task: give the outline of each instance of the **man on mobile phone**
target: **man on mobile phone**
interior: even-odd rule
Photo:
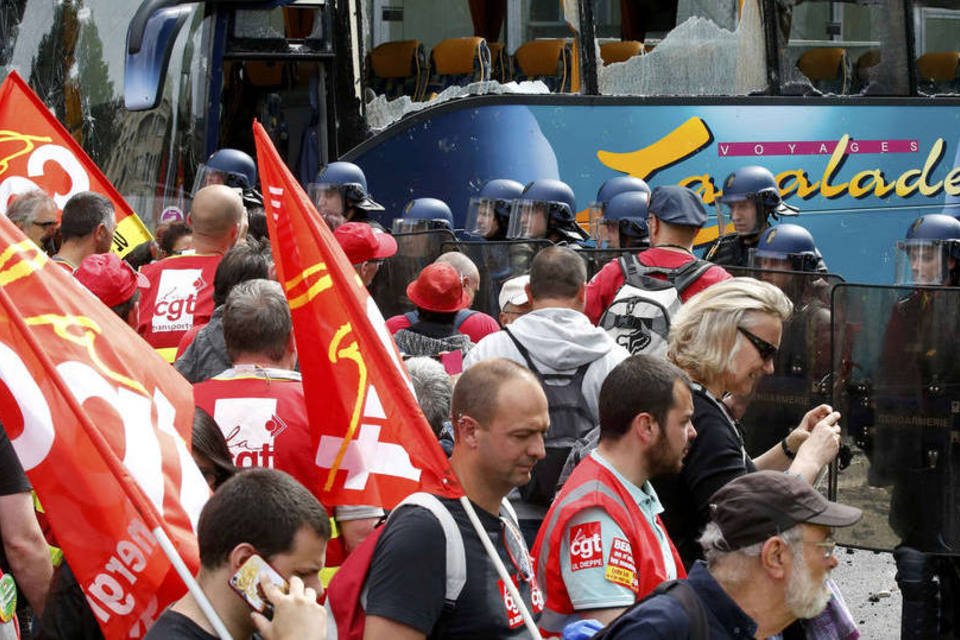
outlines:
[[[238,474],[223,484],[204,506],[197,527],[201,567],[196,579],[205,596],[234,640],[249,640],[257,629],[248,603],[230,587],[230,579],[252,556],[259,555],[288,582],[293,582],[296,589],[295,597],[275,608],[274,626],[282,628],[287,616],[313,620],[324,619],[315,595],[321,591],[319,573],[322,568],[330,532],[328,517],[323,507],[312,494],[287,474],[269,469],[252,469]],[[147,634],[146,640],[217,640],[214,628],[195,598],[189,593],[165,610]],[[320,623],[301,630],[300,638],[323,638],[325,625]],[[276,592],[266,588],[266,596]]]

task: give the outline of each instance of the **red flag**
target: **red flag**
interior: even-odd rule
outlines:
[[[354,504],[379,505],[390,509],[412,492],[422,490],[455,498],[464,494],[417,402],[396,348],[377,307],[325,223],[277,153],[262,125],[254,122],[254,133],[276,271],[290,304],[306,399],[316,451],[317,485],[311,488],[325,505]]]
[[[189,453],[193,407],[191,386],[118,317],[34,245],[7,218],[0,216],[0,418],[45,509],[47,519],[107,638],[139,637],[168,604],[186,590],[153,533],[158,527],[169,538],[192,572],[199,566],[194,526],[210,491]]]
[[[142,222],[96,165],[32,90],[15,71],[11,71],[0,88],[0,214],[5,214],[11,197],[36,188],[51,194],[60,210],[73,194],[88,190],[102,194],[113,202],[117,225],[112,249],[122,257],[133,248],[152,237]]]

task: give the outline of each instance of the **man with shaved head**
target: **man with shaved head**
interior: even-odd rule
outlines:
[[[172,362],[181,337],[196,324],[206,324],[213,311],[213,284],[215,272],[224,253],[235,245],[240,235],[245,213],[242,199],[236,191],[223,185],[210,185],[198,191],[194,198],[187,222],[192,226],[194,247],[192,251],[169,257],[144,267],[143,272],[152,286],[144,291],[138,332],[166,359]]]

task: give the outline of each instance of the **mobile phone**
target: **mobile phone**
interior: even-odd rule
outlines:
[[[251,609],[264,615],[268,618],[272,618],[273,608],[270,602],[266,598],[260,584],[260,576],[266,576],[270,582],[276,585],[285,594],[288,590],[288,585],[285,579],[259,555],[252,555],[229,580],[229,585],[247,604]]]

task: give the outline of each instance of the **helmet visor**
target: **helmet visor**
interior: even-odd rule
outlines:
[[[241,189],[245,187],[247,181],[246,177],[241,174],[216,169],[209,167],[204,163],[199,166],[197,172],[191,196],[195,196],[198,191],[203,188],[210,185],[225,185],[232,188]]]
[[[749,251],[748,264],[749,268],[764,270],[789,271],[794,270],[795,261],[792,259],[797,255],[781,252],[751,248]]]
[[[511,211],[510,223],[507,234],[507,238],[532,239],[546,238],[549,220],[549,203],[541,201],[523,200],[516,200]]]
[[[496,212],[497,200],[488,198],[471,198],[465,221],[465,231],[470,234],[488,239],[492,239],[505,236],[506,230],[501,228]]]
[[[897,242],[896,269],[896,283],[902,285],[941,285],[948,282],[949,273],[948,246],[939,240],[909,240]]]
[[[392,223],[391,233],[396,234],[424,232],[442,228],[446,228],[446,224],[433,220],[414,218],[416,219],[400,218],[395,218]]]

